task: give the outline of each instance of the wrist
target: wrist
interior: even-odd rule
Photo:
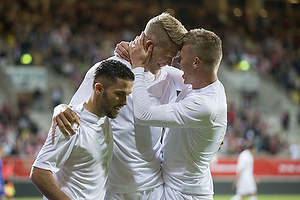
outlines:
[[[141,64],[133,64],[132,67],[132,69],[134,69],[138,67],[140,67],[144,68],[145,67]]]
[[[145,69],[142,67],[135,67],[137,68],[133,68],[132,70],[135,75],[138,74],[144,74]]]

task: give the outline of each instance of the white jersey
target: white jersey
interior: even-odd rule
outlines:
[[[167,186],[188,195],[203,195],[212,196],[213,192],[213,184],[209,166],[210,162],[219,148],[225,134],[227,123],[227,108],[225,91],[222,83],[218,80],[202,89],[192,90],[191,86],[187,86],[179,95],[175,103],[157,106],[151,106],[144,82],[143,68],[139,67],[132,70],[135,72],[135,80],[133,88],[134,113],[137,118],[136,121],[140,124],[165,127],[170,127],[166,134],[164,139],[162,168],[164,181]]]
[[[83,103],[73,109],[80,118],[80,127],[74,126],[75,130],[75,135],[68,137],[64,136],[57,126],[55,133],[55,142],[53,146],[52,141],[52,137],[51,130],[49,131],[48,136],[33,165],[35,167],[51,171],[59,187],[72,199],[87,199],[100,200],[104,199],[111,161],[113,153],[113,139],[111,126],[107,117],[103,117],[101,118],[89,112],[83,108]]]
[[[246,195],[255,193],[257,189],[256,183],[253,174],[254,160],[253,156],[249,150],[247,149],[243,151],[242,151],[239,156],[238,158],[236,171],[239,172],[241,172],[241,174],[237,183],[237,189],[236,193],[239,194]]]
[[[160,127],[152,127],[135,124],[132,101],[132,95],[129,95],[128,100],[128,104],[121,109],[118,117],[114,119],[110,119],[112,125],[114,141],[114,155],[112,161],[108,185],[108,189],[114,193],[130,193],[143,191],[160,186],[163,182],[161,174],[161,136],[162,132]],[[175,99],[176,97],[176,90],[183,88],[182,72],[175,68],[167,66],[163,67],[158,75],[154,75],[149,72],[144,72],[147,84],[147,89],[151,98],[151,105],[157,105],[167,103]],[[92,77],[95,70],[99,63],[96,63],[87,73],[82,83],[70,102],[70,105],[76,105],[86,100],[92,90]],[[131,69],[131,65],[126,61],[117,57],[112,57],[108,59],[118,60],[125,64]]]

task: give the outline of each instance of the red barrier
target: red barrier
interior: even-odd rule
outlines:
[[[295,160],[284,158],[262,157],[258,157],[260,158],[255,158],[254,165],[254,173],[256,177],[263,178],[282,178],[282,177],[294,179],[300,179],[300,160]],[[236,168],[237,158],[227,157],[221,157],[223,158],[218,158],[214,160],[211,164],[211,170],[213,178],[231,178],[235,177],[236,172]]]
[[[295,160],[280,158],[271,158],[262,157],[258,158],[255,158],[254,167],[254,174],[261,178],[283,178],[281,177],[290,178],[295,178],[300,180],[300,160]],[[3,174],[4,178],[8,181],[12,177],[16,179],[28,179],[30,172],[32,164],[35,158],[33,157],[7,157],[3,158],[4,165]],[[211,171],[214,178],[235,178],[237,157],[220,157],[212,161],[211,166]]]
[[[35,157],[31,157],[27,156],[28,157],[8,157],[2,158],[3,162],[3,178],[6,180],[11,180],[12,178],[17,179],[29,179],[29,178],[31,167],[34,161]]]

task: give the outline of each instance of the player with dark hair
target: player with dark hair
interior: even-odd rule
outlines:
[[[113,118],[117,117],[121,108],[127,104],[127,97],[131,92],[134,76],[130,69],[119,61],[111,60],[99,63],[93,75],[93,84],[91,85],[92,93],[86,101],[74,107],[73,110],[80,118],[80,125],[74,128],[76,133],[71,137],[65,137],[58,127],[56,128],[53,141],[51,130],[50,130],[46,141],[39,153],[33,165],[30,177],[32,181],[43,194],[45,199],[97,199],[102,200],[105,195],[108,176],[113,153],[113,137],[111,125],[108,117]]]

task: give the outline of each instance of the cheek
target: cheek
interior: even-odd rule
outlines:
[[[156,51],[154,52],[153,52],[151,56],[151,60],[149,61],[157,62],[161,62],[165,60],[167,58],[163,57],[167,54],[162,51]]]
[[[116,95],[112,93],[108,93],[110,92],[106,93],[107,94],[103,96],[102,100],[106,102],[107,104],[112,105],[113,105],[116,100]]]
[[[157,56],[156,55],[152,55],[149,61],[149,63],[153,63],[151,64],[156,63],[158,62]]]
[[[115,95],[111,95],[113,96],[110,96],[108,100],[110,103],[111,104],[115,104],[118,100],[119,98]]]

